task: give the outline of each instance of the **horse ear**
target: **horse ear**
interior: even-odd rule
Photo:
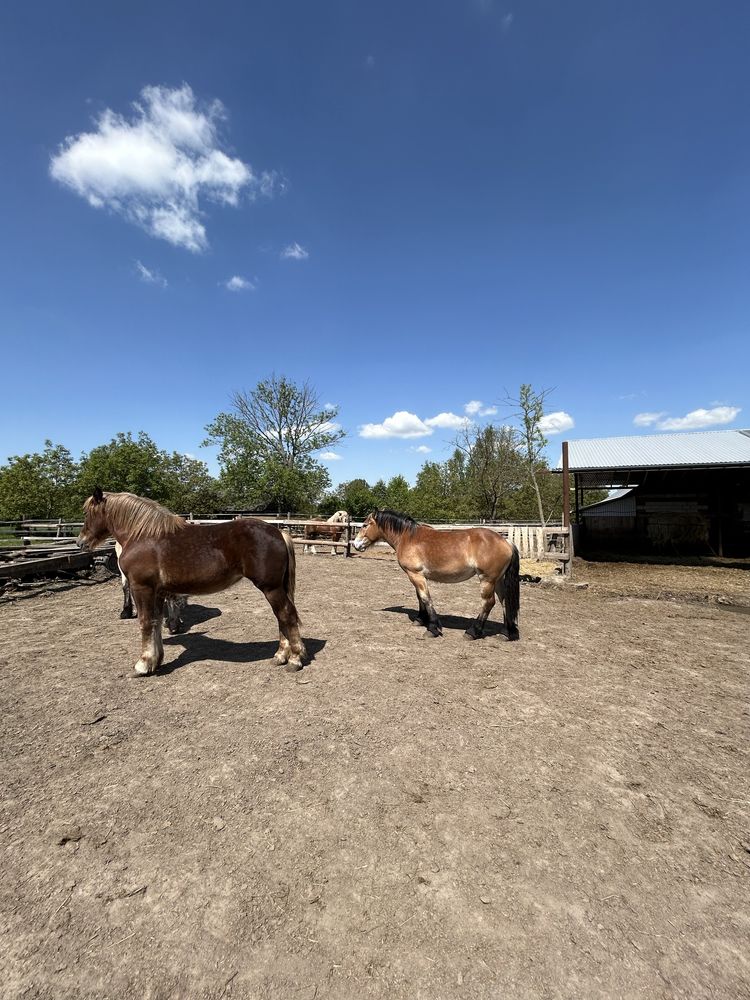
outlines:
[[[96,504],[101,504],[104,500],[104,495],[101,487],[97,485],[94,489],[92,496],[93,499]]]

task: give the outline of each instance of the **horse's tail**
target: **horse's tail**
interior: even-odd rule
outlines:
[[[290,602],[294,605],[295,601],[296,575],[296,558],[293,540],[290,532],[283,530],[281,533],[287,549],[288,560],[284,578],[284,584],[287,596]],[[298,615],[298,622],[300,620]]]
[[[497,583],[496,588],[496,593],[499,599],[503,601],[504,607],[504,620],[509,640],[513,641],[519,638],[518,620],[520,607],[520,562],[519,551],[515,544],[511,543],[512,555],[504,573]]]

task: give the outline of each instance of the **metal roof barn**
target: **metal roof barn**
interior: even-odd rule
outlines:
[[[624,550],[645,552],[750,555],[750,429],[616,437],[564,442],[562,455],[568,454],[568,471],[573,474],[576,516],[581,532],[579,550],[601,548],[606,541],[610,551]],[[611,497],[600,505],[588,506],[582,519],[581,515],[587,489],[634,489],[627,503]],[[561,460],[556,471],[566,473]]]
[[[750,464],[750,429],[691,433],[681,433],[640,436],[629,436],[573,441],[569,443],[569,471],[595,469],[683,467],[690,466],[739,465]]]

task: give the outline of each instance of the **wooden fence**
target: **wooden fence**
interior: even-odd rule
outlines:
[[[82,526],[82,522],[66,522],[61,519],[38,520],[0,523],[0,536],[14,539],[14,544],[4,546],[0,537],[0,580],[86,568],[92,565],[95,558],[108,557],[113,549],[113,542],[109,542],[97,550],[95,554],[83,552],[76,547],[75,538]],[[572,540],[570,528],[535,524],[486,524],[482,525],[498,532],[515,544],[523,560],[552,560],[559,563],[563,573],[569,573],[572,565]],[[341,550],[346,557],[352,556],[352,542],[363,522],[359,520],[350,520],[340,525],[344,533],[337,542],[327,538],[307,539],[303,536],[307,527],[335,527],[322,519],[308,519],[288,516],[261,518],[267,522],[289,530],[296,546],[318,546],[325,550]],[[432,524],[436,529],[448,531],[478,525],[474,523]],[[198,524],[218,523],[228,518],[201,519],[189,515],[187,521]]]

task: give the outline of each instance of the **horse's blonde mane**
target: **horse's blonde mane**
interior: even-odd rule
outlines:
[[[125,534],[129,541],[145,537],[163,537],[174,533],[186,527],[186,521],[154,500],[125,492],[119,493],[105,493],[107,519],[111,530]],[[89,498],[84,505],[86,513],[91,508],[93,498]]]

